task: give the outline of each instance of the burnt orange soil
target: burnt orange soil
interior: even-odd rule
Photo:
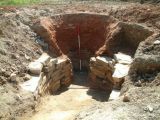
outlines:
[[[114,18],[110,16],[106,15],[91,13],[76,13],[74,14],[65,14],[57,15],[50,17],[44,17],[39,19],[41,20],[36,21],[33,27],[36,33],[40,36],[49,44],[49,48],[51,52],[55,54],[56,56],[67,55],[72,61],[73,65],[77,68],[79,63],[79,59],[83,60],[82,61],[82,67],[84,67],[88,66],[90,57],[93,56],[101,55],[106,54],[112,57],[114,53],[121,52],[127,53],[131,55],[134,55],[139,43],[144,40],[153,33],[153,32],[143,27],[136,24],[130,24],[122,22],[120,22]],[[78,35],[79,33],[81,44],[80,50],[79,52],[78,41]]]

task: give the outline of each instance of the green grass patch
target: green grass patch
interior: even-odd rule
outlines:
[[[0,5],[4,5],[2,6],[9,5],[25,5],[30,4],[39,3],[43,1],[41,0],[0,0]]]

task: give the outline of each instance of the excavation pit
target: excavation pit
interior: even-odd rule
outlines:
[[[133,57],[140,42],[144,40],[153,34],[153,32],[147,28],[143,26],[136,24],[121,22],[114,18],[110,16],[101,14],[89,13],[74,13],[72,14],[62,14],[56,15],[49,17],[43,17],[38,20],[34,22],[33,29],[48,45],[49,50],[50,54],[54,56],[63,58],[64,56],[69,58],[73,67],[73,71],[86,72],[90,73],[90,61],[91,57],[104,56],[108,57],[113,58],[114,54],[121,52],[125,54],[129,55]],[[96,83],[98,87],[93,87],[111,92],[114,83],[112,79],[113,70],[109,77],[104,78],[100,78],[100,82]],[[102,83],[105,81],[111,81],[104,84]],[[93,79],[92,75],[89,79]],[[97,78],[94,77],[95,81]],[[108,74],[109,72],[105,73]]]

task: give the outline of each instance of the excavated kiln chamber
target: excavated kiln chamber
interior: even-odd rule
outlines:
[[[35,32],[49,45],[49,51],[53,54],[58,57],[59,56],[66,55],[71,59],[73,66],[74,70],[79,70],[80,68],[80,60],[81,62],[81,69],[85,71],[86,70],[88,70],[89,66],[89,61],[92,56],[105,55],[112,57],[114,56],[112,55],[118,52],[122,52],[133,56],[140,42],[144,40],[153,33],[152,32],[152,31],[141,25],[122,22],[120,22],[116,19],[110,16],[106,15],[91,13],[75,13],[73,14],[62,14],[56,15],[49,17],[43,17],[36,21],[32,27]]]
[[[144,40],[149,36],[153,33],[152,32],[144,27],[137,24],[132,24],[121,22],[110,16],[106,15],[97,14],[89,13],[76,13],[74,14],[64,14],[56,15],[49,17],[43,17],[39,20],[34,23],[33,28],[38,35],[48,43],[50,51],[57,56],[66,55],[70,58],[73,64],[74,69],[77,70],[79,69],[79,62],[81,59],[82,69],[83,70],[84,70],[88,69],[90,57],[100,55],[104,55],[113,56],[114,53],[121,52],[126,53],[133,56],[140,42]]]

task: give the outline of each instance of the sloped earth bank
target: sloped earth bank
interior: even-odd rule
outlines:
[[[159,31],[160,7],[151,5],[141,5],[133,3],[122,3],[123,5],[117,3],[113,5],[111,4],[107,5],[98,3],[94,4],[86,4],[76,3],[78,4],[60,5],[50,5],[27,7],[22,8],[6,7],[0,9],[0,77],[0,119],[4,120],[23,119],[19,116],[32,116],[33,111],[35,111],[35,106],[37,102],[34,98],[32,93],[27,92],[21,89],[18,85],[21,82],[23,82],[29,79],[26,67],[30,61],[36,59],[42,54],[42,50],[41,46],[36,43],[39,38],[33,31],[29,26],[32,26],[36,19],[42,17],[47,16],[53,16],[53,14],[62,13],[84,12],[86,11],[99,13],[103,13],[107,14],[112,15],[122,21],[129,22],[133,22],[140,23],[149,27],[158,33]],[[125,101],[123,96],[118,100],[105,103],[99,103],[91,107],[87,104],[89,108],[82,111],[75,119],[82,120],[80,119],[92,120],[96,119],[105,120],[103,119],[112,120],[122,120],[126,119],[131,120],[139,119],[150,120],[150,119],[159,120],[160,113],[159,94],[160,77],[159,72],[159,68],[160,44],[154,44],[154,40],[159,40],[159,35],[155,35],[147,39],[146,42],[141,42],[141,43],[135,55],[135,61],[133,65],[134,70],[133,68],[130,72],[130,76],[126,78],[124,83],[122,87],[121,93],[123,93],[129,98],[130,102],[125,103],[123,100]],[[17,75],[16,79],[12,79],[11,75],[13,72]],[[51,99],[57,99],[53,96],[49,98],[49,104]],[[47,103],[47,98],[44,98],[44,101]],[[41,110],[38,114],[43,113]],[[37,107],[38,111],[41,107]],[[149,68],[146,69],[149,63]],[[75,112],[70,111],[71,114]],[[44,46],[45,50],[47,48]],[[67,113],[65,111],[64,115]]]

